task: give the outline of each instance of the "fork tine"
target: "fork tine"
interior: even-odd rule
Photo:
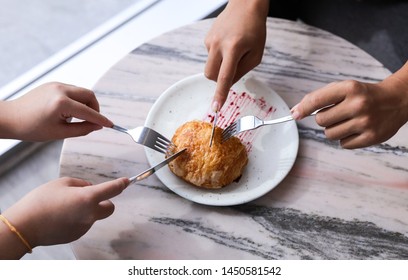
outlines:
[[[229,137],[231,129],[232,128],[228,127],[223,131],[221,137],[222,135],[222,140],[225,140],[226,138],[230,138]]]
[[[230,134],[226,134],[222,136],[222,140],[221,141],[222,143],[226,141],[232,137],[233,136],[230,132]]]
[[[225,135],[223,134],[227,135],[231,133],[231,131],[234,131],[237,125],[235,121],[234,123],[232,123],[225,129],[224,130],[222,134]]]
[[[171,154],[173,154],[168,152],[172,150],[177,147],[176,146],[176,145],[166,138],[161,136],[158,136],[156,140],[156,147],[161,149],[165,151],[166,155],[167,153]]]
[[[176,148],[175,144],[161,134],[154,130],[148,127],[144,127],[142,126],[131,129],[126,129],[116,125],[115,124],[112,128],[121,132],[129,134],[136,143],[141,144],[157,151],[166,154],[174,154],[170,152],[170,151]]]
[[[176,147],[172,142],[172,141],[167,138],[158,132],[150,128],[146,127],[144,129],[150,134],[151,138],[149,136],[150,140],[150,141],[154,142],[152,144],[156,150],[165,154],[174,154],[169,152],[169,150]]]
[[[170,143],[163,141],[163,139],[159,138],[156,139],[155,147],[159,149],[160,149],[166,153],[170,150],[170,148],[174,147],[174,144],[170,142]]]
[[[228,126],[222,133],[222,142],[224,142],[226,141],[234,135],[236,134],[236,132],[237,122],[234,122]]]
[[[156,143],[160,144],[167,147],[168,146],[172,144],[172,142],[166,139],[161,138],[163,137],[158,136],[156,140]]]
[[[160,152],[164,154],[167,154],[167,149],[156,145],[154,145],[154,148],[155,150]]]
[[[172,143],[171,140],[168,139],[164,136],[158,133],[157,132],[157,136],[158,140],[163,141],[161,142],[169,144]]]
[[[155,146],[158,147],[166,149],[170,146],[168,143],[161,141],[162,140],[158,138],[156,141]]]
[[[230,132],[229,134],[230,129],[227,131],[228,130],[224,130],[221,136],[222,136],[222,141],[225,141],[228,137],[229,139]]]

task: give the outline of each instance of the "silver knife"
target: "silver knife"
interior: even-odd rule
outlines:
[[[216,111],[215,114],[213,123],[212,128],[212,130],[210,138],[210,143],[209,145],[211,148],[213,140],[214,136],[214,133],[218,118],[218,111]]]
[[[131,183],[142,180],[148,177],[153,174],[158,170],[169,163],[176,158],[182,154],[186,149],[185,147],[184,149],[172,155],[153,167],[146,170],[135,176],[129,178],[130,182]]]

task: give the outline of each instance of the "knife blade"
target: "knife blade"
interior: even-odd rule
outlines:
[[[184,148],[184,149],[172,155],[156,165],[142,172],[141,173],[130,178],[129,177],[130,183],[131,183],[142,180],[148,177],[153,174],[158,170],[172,161],[182,154],[185,150],[186,152],[186,148]]]
[[[211,133],[209,146],[211,147],[212,145],[213,140],[214,136],[214,133],[218,118],[218,111],[216,111],[215,114],[213,122],[212,129]]]

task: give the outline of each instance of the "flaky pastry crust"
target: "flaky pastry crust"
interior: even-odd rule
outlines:
[[[177,151],[187,147],[185,152],[169,164],[170,170],[176,175],[188,182],[199,187],[213,189],[218,189],[228,185],[241,176],[245,166],[247,165],[248,159],[246,148],[237,137],[233,137],[221,144],[221,135],[223,130],[217,126],[215,129],[213,142],[210,148],[209,144],[212,128],[212,124],[201,121],[191,121],[184,124],[177,129],[171,141],[177,146]]]

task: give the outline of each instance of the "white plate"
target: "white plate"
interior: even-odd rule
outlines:
[[[242,204],[253,200],[267,193],[279,184],[289,172],[295,161],[298,149],[299,141],[297,128],[295,122],[287,122],[281,124],[263,127],[256,130],[251,134],[246,136],[251,144],[249,150],[249,161],[240,180],[218,190],[208,190],[198,188],[182,180],[173,174],[168,167],[163,168],[156,173],[158,178],[172,191],[184,198],[201,204],[219,206],[226,206]],[[203,74],[197,74],[186,78],[178,82],[166,90],[156,101],[148,114],[145,125],[154,129],[171,139],[176,129],[187,121],[196,120],[208,120],[208,115],[210,111],[210,105],[215,89],[215,83],[206,79]],[[261,114],[270,107],[269,114],[260,117],[277,118],[290,114],[290,110],[284,101],[270,88],[253,77],[248,75],[232,86],[233,91],[242,96],[250,96],[251,100],[261,100],[261,108],[256,109],[254,104],[246,106],[239,106],[238,111],[243,114]],[[163,160],[164,155],[146,148],[146,155],[151,166]],[[224,123],[220,122],[222,128],[230,122],[224,119]],[[228,111],[234,111],[235,117],[238,106],[233,108]],[[227,101],[223,108],[227,108],[232,102]]]

